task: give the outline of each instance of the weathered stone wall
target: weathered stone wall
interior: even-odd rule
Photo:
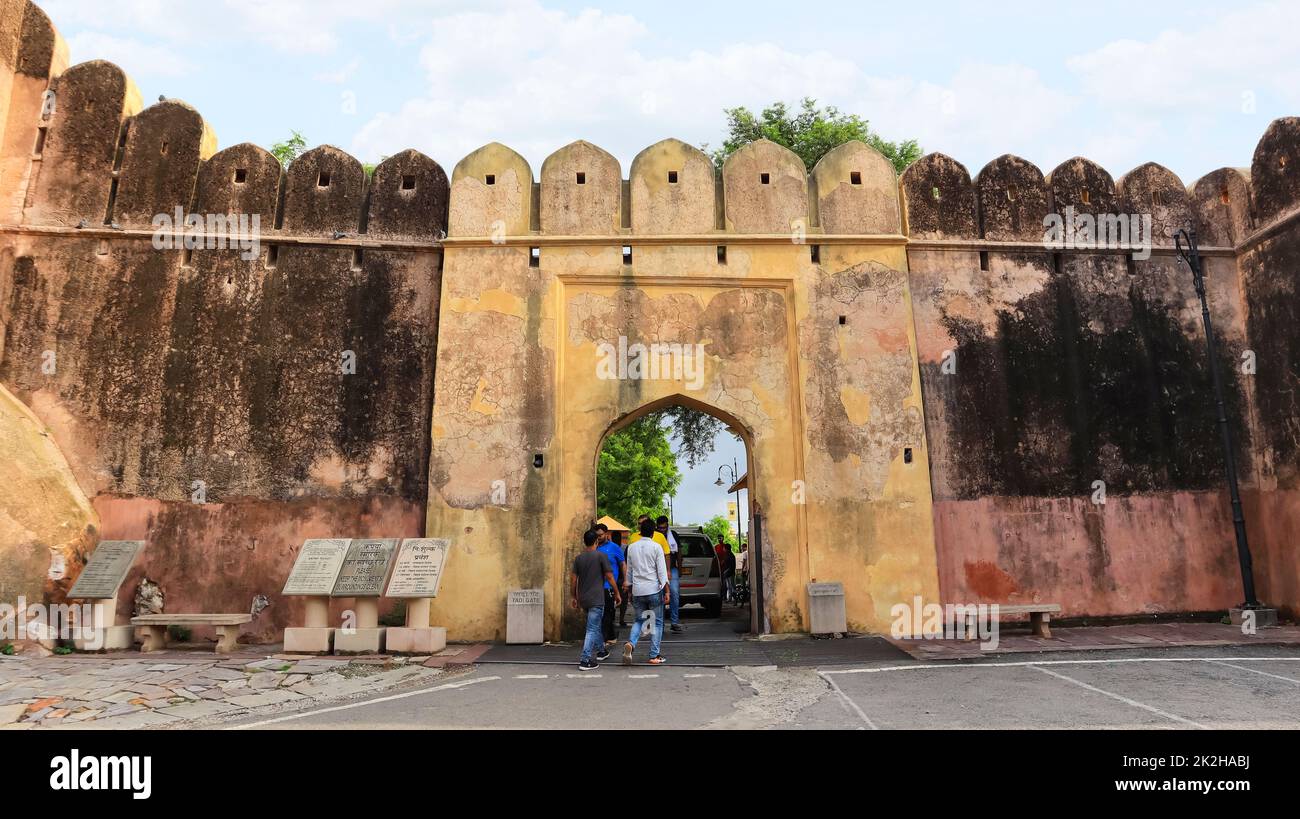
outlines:
[[[720,197],[713,167],[703,153],[677,140],[664,140],[637,155],[625,186],[617,162],[601,149],[578,141],[547,158],[535,190],[528,163],[503,145],[488,145],[463,160],[453,172],[431,458],[428,530],[454,533],[456,582],[446,584],[432,617],[466,638],[501,638],[509,588],[545,588],[549,634],[564,632],[567,571],[583,530],[595,517],[595,463],[605,435],[648,411],[675,403],[711,412],[731,425],[748,445],[751,501],[766,516],[763,543],[768,626],[780,632],[807,629],[805,585],[815,579],[844,581],[851,627],[864,630],[888,629],[890,605],[914,595],[937,598],[924,432],[895,179],[890,163],[862,143],[847,144],[826,157],[814,173],[815,198],[800,159],[774,143],[757,142],[736,153],[722,170]],[[616,349],[622,343],[702,345],[702,377],[603,378],[601,344]],[[819,532],[856,532],[831,544]],[[821,214],[838,235],[828,238]]]
[[[909,168],[901,183],[910,231],[909,261],[917,320],[934,491],[938,559],[943,596],[949,601],[1059,602],[1071,616],[1222,610],[1242,599],[1200,308],[1187,267],[1174,254],[1174,233],[1195,225],[1206,254],[1208,287],[1240,472],[1252,498],[1269,457],[1258,439],[1286,433],[1286,412],[1259,415],[1254,409],[1271,382],[1275,397],[1295,388],[1295,370],[1276,360],[1286,339],[1246,330],[1258,321],[1256,304],[1244,302],[1235,249],[1251,231],[1250,184],[1237,170],[1217,170],[1188,191],[1170,171],[1154,164],[1142,165],[1115,184],[1105,170],[1083,158],[1071,159],[1046,176],[1025,160],[1006,155],[988,164],[973,182],[958,162],[932,154]],[[1050,250],[1043,244],[1044,217],[1070,209],[1079,214],[1151,214],[1155,252],[1144,262],[1117,250]],[[1289,546],[1271,533],[1279,520],[1250,503],[1262,594],[1272,603],[1295,607],[1295,562]],[[1291,274],[1275,259],[1262,263],[1274,288]],[[1260,377],[1243,371],[1247,348],[1259,357]]]
[[[1226,609],[1241,597],[1199,312],[1188,273],[1172,252],[1173,230],[1195,223],[1204,246],[1262,599],[1300,608],[1297,292],[1300,120],[1278,120],[1262,139],[1249,172],[1223,168],[1187,189],[1168,169],[1146,164],[1117,181],[1088,159],[1071,159],[1046,176],[1024,159],[999,157],[976,176],[939,153],[921,159],[898,181],[886,159],[858,142],[831,151],[810,174],[789,150],[761,141],[736,152],[718,175],[707,156],[678,140],[662,140],[635,157],[626,180],[612,155],[580,140],[545,160],[537,181],[524,158],[495,142],[461,160],[450,181],[436,162],[412,150],[390,157],[369,176],[354,158],[326,145],[305,153],[286,171],[262,148],[241,144],[221,151],[199,113],[175,99],[144,107],[129,77],[102,60],[66,67],[66,50],[47,18],[26,0],[0,0],[0,412],[0,454],[23,462],[0,490],[0,595],[60,594],[98,538],[148,541],[128,588],[144,575],[163,583],[172,610],[240,611],[259,593],[274,601],[252,635],[271,639],[298,614],[277,592],[306,537],[446,535],[456,546],[433,618],[457,639],[501,637],[509,588],[544,587],[550,635],[564,631],[567,564],[595,510],[595,460],[604,435],[646,412],[676,402],[718,414],[747,441],[752,505],[763,512],[768,626],[782,632],[807,628],[805,583],[843,581],[852,629],[887,631],[894,603],[1051,600],[1072,616]],[[1042,219],[1071,207],[1077,213],[1150,213],[1158,236],[1152,259],[1134,262],[1118,251],[1045,248]],[[702,344],[702,379],[600,379],[601,344]],[[184,213],[258,216],[261,250],[154,247],[155,218]]]
[[[387,159],[369,179],[357,160],[327,145],[305,153],[286,172],[266,150],[243,144],[215,153],[215,138],[195,110],[174,99],[141,110],[132,83],[112,64],[98,61],[72,67],[52,78],[55,106],[37,159],[26,145],[25,206],[2,239],[0,381],[42,421],[94,509],[104,539],[144,539],[148,544],[127,587],[144,575],[163,584],[170,610],[242,611],[261,593],[274,604],[256,623],[251,636],[273,638],[295,618],[295,602],[277,597],[298,545],[308,536],[422,536],[441,264],[437,241],[446,227],[448,180],[438,164],[412,150]],[[187,214],[243,214],[260,220],[260,255],[243,248],[156,249],[152,240],[155,216],[179,210]],[[33,124],[40,116],[40,94],[23,95],[23,117],[10,110],[10,119]]]

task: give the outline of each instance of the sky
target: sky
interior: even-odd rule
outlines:
[[[224,147],[246,141],[268,146],[297,129],[313,144],[333,144],[368,162],[414,147],[451,169],[467,152],[494,140],[521,152],[537,172],[546,155],[579,137],[606,148],[627,168],[637,151],[667,136],[717,145],[725,130],[724,108],[812,98],[862,116],[886,139],[918,138],[925,150],[944,152],[975,172],[1002,153],[1017,153],[1048,171],[1069,157],[1087,155],[1117,176],[1149,160],[1166,165],[1188,183],[1223,165],[1248,166],[1256,142],[1272,118],[1300,113],[1300,4],[1290,0],[1251,2],[1095,2],[903,3],[678,2],[588,4],[554,0],[189,0],[45,0],[40,3],[69,43],[73,63],[98,58],[116,61],[135,80],[147,102],[161,95],[183,99],[201,111]]]
[[[728,432],[722,431],[714,438],[715,449],[709,459],[692,470],[680,458],[678,465],[683,477],[673,501],[673,520],[675,524],[684,525],[703,524],[716,515],[726,515],[728,502],[736,500],[736,494],[726,493],[732,484],[731,473],[733,468],[743,476],[747,469],[745,445]],[[748,514],[748,492],[739,492],[741,515],[746,537],[749,529]],[[714,484],[720,477],[719,470],[725,465],[721,475],[725,486],[719,487]]]

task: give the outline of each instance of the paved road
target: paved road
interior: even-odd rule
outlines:
[[[855,729],[944,728],[1300,728],[1300,651],[1288,648],[1204,649],[1145,652],[1100,652],[1010,657],[960,664],[908,662],[810,668],[745,667],[721,669],[672,666],[624,668],[610,662],[592,674],[561,666],[481,665],[426,687],[298,713],[239,720],[231,726],[271,729],[362,728],[413,729],[464,728],[571,728],[582,727]]]

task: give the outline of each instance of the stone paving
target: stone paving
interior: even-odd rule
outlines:
[[[1236,626],[1217,623],[1164,622],[1157,623],[1078,627],[1051,627],[1052,638],[1039,638],[1023,628],[1014,632],[1015,623],[1000,630],[997,648],[990,651],[981,649],[976,641],[890,639],[891,643],[919,660],[954,660],[1024,653],[1193,647],[1260,646],[1300,646],[1300,626],[1290,625],[1259,629],[1256,634],[1246,635]]]
[[[423,665],[428,657],[323,657],[279,654],[219,655],[170,651],[146,654],[43,656],[0,656],[0,730],[65,727],[104,728],[180,727],[191,723],[271,710],[293,709],[427,681],[445,672]]]

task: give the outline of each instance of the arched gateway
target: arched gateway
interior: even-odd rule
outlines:
[[[656,407],[677,403],[711,412],[741,431],[751,452],[751,502],[764,511],[763,556],[767,627],[777,631],[806,630],[805,584],[816,579],[845,582],[850,623],[857,629],[887,630],[889,606],[917,595],[936,600],[937,583],[919,379],[893,168],[864,144],[848,144],[825,158],[814,174],[820,199],[811,201],[804,166],[794,154],[772,143],[759,142],[734,155],[725,168],[726,204],[718,208],[713,165],[698,150],[671,139],[639,154],[626,184],[613,157],[582,141],[556,152],[543,166],[536,203],[527,163],[504,146],[489,145],[459,163],[453,175],[435,394],[428,530],[453,532],[458,540],[456,577],[436,603],[434,618],[465,638],[490,638],[504,633],[504,589],[538,587],[546,589],[548,634],[558,635],[565,608],[566,569],[595,510],[594,456],[608,431]],[[824,236],[827,221],[858,225],[857,235]]]

